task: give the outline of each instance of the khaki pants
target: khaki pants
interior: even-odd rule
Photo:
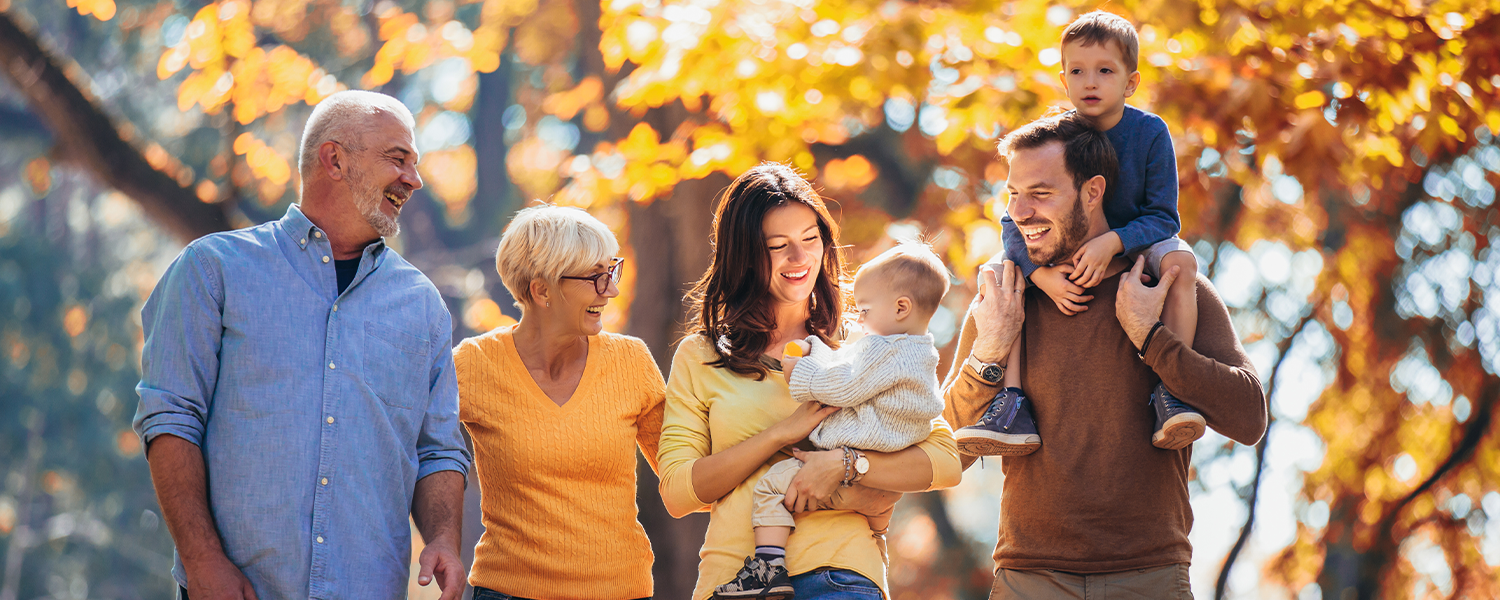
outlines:
[[[1118,572],[1082,574],[1050,570],[1021,570],[999,569],[989,597],[992,600],[1031,599],[1124,600],[1192,600],[1187,563]]]
[[[758,481],[754,489],[754,509],[752,516],[752,527],[780,526],[796,528],[792,513],[783,506],[786,491],[804,463],[798,459],[792,458],[778,462]],[[885,534],[890,524],[893,510],[889,509],[883,512],[874,514],[858,511],[866,516],[885,562],[889,564],[886,546]],[[820,505],[817,509],[855,510],[845,503],[845,488],[840,487],[828,501]]]

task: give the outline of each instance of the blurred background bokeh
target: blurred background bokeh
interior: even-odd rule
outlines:
[[[176,252],[194,237],[278,218],[297,194],[296,145],[310,105],[341,88],[375,89],[398,97],[416,113],[425,187],[406,208],[396,247],[438,285],[455,317],[455,341],[509,322],[517,314],[493,269],[493,250],[509,215],[535,198],[586,208],[616,229],[630,263],[606,327],[645,339],[664,368],[682,329],[682,291],[707,266],[710,208],[729,179],[764,159],[795,164],[831,199],[856,263],[904,236],[926,235],[947,259],[958,281],[932,327],[947,361],[979,264],[999,250],[1006,172],[993,151],[998,135],[1067,104],[1057,80],[1061,27],[1096,4],[1011,0],[0,0],[0,599],[170,598],[171,546],[130,421],[137,402],[141,303]],[[1211,433],[1193,448],[1193,587],[1199,598],[1500,598],[1500,448],[1494,414],[1500,393],[1500,212],[1500,5],[1479,0],[1124,0],[1105,4],[1140,27],[1142,86],[1130,102],[1164,116],[1177,148],[1184,235],[1227,304],[1270,397],[1273,423],[1259,446],[1242,447]],[[990,460],[950,491],[910,495],[898,506],[890,579],[895,600],[986,597],[1004,477]],[[684,600],[692,586],[705,518],[670,519],[643,465],[638,504],[655,548],[658,598]],[[477,512],[469,511],[469,545],[478,534]]]

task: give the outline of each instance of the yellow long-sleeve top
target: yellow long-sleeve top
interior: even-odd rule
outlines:
[[[692,485],[692,468],[698,459],[734,446],[790,415],[797,407],[781,374],[774,372],[761,381],[704,364],[718,358],[703,335],[692,335],[683,341],[675,354],[667,387],[666,409],[660,445],[661,495],[670,514],[680,517],[693,512],[710,511],[710,522],[700,556],[699,577],[692,597],[700,600],[711,595],[714,587],[730,581],[754,549],[752,525],[753,487],[772,465],[792,455],[787,451],[778,452],[727,495],[712,504],[699,500]],[[789,573],[796,575],[824,567],[852,570],[874,581],[888,595],[885,567],[865,516],[854,512],[826,510],[801,515],[786,548]],[[948,424],[940,417],[933,421],[932,433],[918,445],[931,461],[933,476],[931,490],[958,484],[961,474],[956,444]]]
[[[575,393],[560,407],[537,386],[518,355],[511,326],[463,341],[454,352],[460,397],[460,419],[472,436],[485,531],[477,545],[469,584],[516,596],[545,600],[619,600],[652,596],[652,547],[637,517],[636,490],[637,445],[656,471],[658,442],[663,416],[664,381],[644,341],[628,336],[605,333],[590,337],[585,369]]]

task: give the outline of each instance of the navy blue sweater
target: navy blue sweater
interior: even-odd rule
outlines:
[[[1107,182],[1104,212],[1108,225],[1119,235],[1126,254],[1141,251],[1180,232],[1180,218],[1178,214],[1178,179],[1175,154],[1169,132],[1164,121],[1157,115],[1126,105],[1121,121],[1106,133],[1115,150],[1119,165],[1118,177]],[[1037,268],[1028,258],[1024,240],[1008,214],[1002,217],[1003,239],[1007,257],[1021,267],[1024,274],[1029,277]]]

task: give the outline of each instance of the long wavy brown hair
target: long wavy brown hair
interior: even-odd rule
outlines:
[[[711,242],[715,251],[710,266],[686,296],[689,305],[690,335],[704,335],[720,357],[708,364],[762,380],[770,370],[758,359],[772,341],[777,326],[770,289],[771,272],[769,251],[764,240],[763,220],[773,209],[799,202],[815,211],[825,253],[812,295],[806,330],[836,348],[849,301],[845,257],[837,244],[839,231],[822,198],[794,169],[782,164],[764,163],[739,176],[724,192],[715,213]]]

